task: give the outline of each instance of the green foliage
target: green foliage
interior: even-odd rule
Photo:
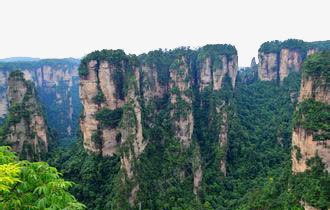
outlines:
[[[0,149],[0,202],[1,200],[1,194],[4,193],[9,193],[12,187],[19,182],[20,182],[19,175],[20,171],[20,167],[18,163],[14,163],[15,159],[15,154],[9,151],[10,147],[1,146]]]
[[[283,48],[293,50],[297,50],[301,52],[305,52],[306,54],[307,48],[307,43],[302,40],[294,39],[290,39],[283,41],[281,44],[281,48]]]
[[[223,55],[227,55],[225,56],[229,57],[233,55],[237,55],[237,51],[235,47],[233,45],[225,44],[212,44],[214,45],[208,44],[210,45],[206,45],[198,50],[198,58],[202,58],[209,57],[216,58],[216,56]]]
[[[10,75],[9,80],[15,82],[19,81],[21,83],[25,86],[26,90],[21,101],[17,101],[17,98],[10,101],[11,105],[9,108],[9,112],[0,128],[0,145],[17,146],[17,142],[13,142],[8,140],[11,132],[15,132],[16,125],[22,122],[26,125],[24,134],[27,139],[25,140],[20,140],[21,145],[19,145],[22,149],[19,155],[21,159],[39,160],[46,154],[42,153],[45,152],[38,149],[42,148],[46,148],[38,140],[35,145],[31,142],[36,136],[35,132],[29,127],[31,123],[32,116],[38,115],[42,116],[43,114],[40,105],[37,101],[34,87],[33,83],[24,79],[22,72],[18,71],[13,71]],[[15,87],[11,87],[13,92],[16,91]],[[21,136],[17,138],[22,138]],[[15,83],[12,84],[15,85]]]
[[[330,40],[326,40],[328,41],[321,41],[309,42],[308,44],[308,48],[312,48],[323,51],[329,51],[330,49]]]
[[[125,96],[124,89],[125,80],[123,72],[119,70],[117,70],[112,74],[112,78],[115,84],[116,92],[116,97],[123,100]]]
[[[117,178],[120,168],[119,156],[109,157],[103,157],[87,153],[84,149],[80,138],[79,141],[68,148],[59,148],[51,153],[49,161],[50,165],[56,166],[63,174],[65,178],[76,183],[71,189],[70,191],[78,200],[86,205],[88,209],[99,210],[117,210],[114,205],[115,201],[114,201],[116,190],[118,189],[117,185],[121,181]]]
[[[330,205],[329,197],[330,195],[330,177],[324,166],[320,157],[317,156],[308,160],[307,163],[310,169],[307,169],[304,173],[299,173],[292,177],[289,182],[293,193],[301,200],[308,203],[310,205],[320,209],[329,209]]]
[[[263,43],[260,47],[258,51],[260,52],[267,53],[279,53],[281,45],[281,42],[277,40],[273,41],[270,41]]]
[[[68,151],[56,151],[49,162],[59,167],[66,178],[79,183],[72,191],[77,198],[91,209],[135,209],[129,206],[127,199],[134,184],[139,182],[139,189],[136,209],[252,209],[302,209],[299,202],[303,200],[324,209],[328,204],[324,201],[329,192],[320,185],[327,186],[327,177],[317,169],[320,179],[309,182],[307,178],[300,179],[301,183],[295,187],[296,178],[291,176],[291,149],[292,117],[300,85],[299,74],[291,73],[280,86],[273,82],[251,80],[239,79],[236,88],[232,89],[231,80],[228,76],[224,77],[221,91],[213,91],[211,87],[200,91],[198,85],[192,85],[191,90],[181,93],[177,87],[171,88],[170,93],[178,95],[175,107],[171,105],[168,94],[147,104],[141,100],[143,135],[148,144],[139,158],[133,158],[132,167],[134,174],[134,180],[125,180],[118,156],[104,157],[89,155],[84,151],[80,142]],[[169,69],[180,70],[182,55],[189,70],[190,81],[198,83],[198,60],[207,56],[217,57],[223,53],[217,51],[217,46],[210,45],[195,52],[187,48],[180,48],[170,51],[155,51],[139,56],[139,62],[156,69],[162,85],[169,84]],[[119,152],[127,155],[132,149],[132,133],[131,128],[135,128],[136,118],[133,105],[131,101],[120,110],[103,109],[95,115],[102,126],[119,127],[126,130],[125,141]],[[194,132],[191,146],[187,149],[183,149],[172,130],[174,118],[189,112],[194,114]],[[198,198],[192,193],[194,171],[200,163],[203,170],[202,186]],[[223,125],[223,113],[228,113],[228,145],[219,147],[219,132]],[[299,48],[300,41],[287,41],[282,45],[291,48]],[[219,166],[222,160],[226,160],[227,176],[223,174]],[[122,81],[120,76],[116,80],[128,83],[130,76],[125,70]],[[228,46],[223,54],[234,55],[236,50]],[[183,94],[193,101],[191,105],[182,99]],[[272,46],[264,46],[266,50],[273,51]],[[305,190],[304,185],[309,186],[312,191]],[[275,49],[278,42],[271,43]],[[125,60],[116,65],[125,65]],[[196,159],[200,152],[201,160]],[[222,63],[213,63],[214,67]],[[100,137],[97,132],[94,137]]]
[[[15,156],[14,153],[10,152],[8,147],[0,147],[0,209],[35,209],[39,210],[46,209],[83,209],[86,207],[77,201],[67,190],[74,184],[72,182],[68,182],[61,178],[61,174],[54,168],[43,162],[37,162],[33,163],[26,161],[18,161]]]
[[[102,91],[103,90],[98,90],[97,94],[92,98],[93,102],[97,104],[100,104],[106,101],[104,94]]]
[[[160,49],[158,50],[148,52],[148,54],[143,54],[139,56],[139,59],[141,63],[147,65],[151,67],[155,67],[157,72],[158,78],[161,85],[165,85],[168,83],[169,79],[169,72],[168,70],[172,59],[170,54],[168,51],[164,51]]]
[[[306,129],[314,133],[313,138],[315,140],[326,140],[330,139],[330,124],[329,126],[330,118],[330,105],[325,104],[321,102],[316,101],[312,99],[307,99],[298,104],[298,106],[293,118],[294,120],[293,124],[295,128],[296,127],[301,126]]]
[[[302,69],[303,75],[304,77],[311,76],[315,79],[319,78],[320,79],[325,79],[327,84],[330,82],[330,52],[324,52],[320,53],[317,53],[310,56],[308,58],[304,63]]]
[[[10,76],[9,77],[15,80],[24,80],[24,76],[23,72],[22,72],[18,70],[10,72]]]
[[[96,113],[96,119],[100,122],[102,126],[109,126],[110,128],[114,128],[118,126],[122,117],[123,110],[121,109],[123,108],[118,108],[114,110],[106,109],[108,108],[104,108],[100,110]]]
[[[287,190],[287,178],[291,172],[290,164],[291,142],[292,129],[291,124],[292,116],[296,99],[294,101],[290,96],[293,92],[297,96],[300,86],[299,74],[292,73],[282,82],[284,83],[280,86],[273,82],[261,81],[246,84],[238,81],[233,102],[231,102],[236,114],[229,118],[229,131],[228,136],[229,140],[227,160],[227,175],[224,186],[226,190],[223,196],[228,209],[293,209],[298,206],[297,201]]]
[[[126,55],[124,51],[120,49],[114,50],[108,50],[104,49],[100,51],[98,50],[88,54],[82,59],[80,65],[78,69],[79,73],[79,75],[83,77],[88,75],[88,63],[93,60],[98,62],[97,63],[97,67],[102,61],[107,61],[118,69],[122,69],[120,68],[125,67],[128,65],[137,65],[138,61],[136,57],[134,56],[130,56]]]
[[[296,50],[306,54],[307,50],[307,42],[302,41],[304,40],[293,39],[289,39],[282,42],[277,40],[273,41],[270,41],[263,43],[260,47],[258,51],[260,52],[267,53],[279,53],[281,49],[285,49]]]

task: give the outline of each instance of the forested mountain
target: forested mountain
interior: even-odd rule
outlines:
[[[41,106],[36,97],[36,91],[33,83],[24,79],[24,74],[20,71],[14,71],[10,73],[8,80],[8,86],[7,97],[10,105],[9,112],[0,130],[0,141],[1,145],[8,145],[12,147],[14,151],[19,154],[20,158],[29,160],[40,161],[46,154],[48,150],[48,146],[50,139],[47,126],[43,114]]]
[[[68,147],[55,145],[47,157],[47,162],[63,173],[64,178],[76,183],[69,191],[89,209],[106,210],[145,209],[184,210],[237,209],[241,210],[270,209],[330,209],[329,148],[329,75],[330,69],[329,60],[329,41],[308,43],[303,41],[290,39],[283,42],[275,41],[262,44],[259,50],[259,64],[253,59],[250,67],[238,69],[238,52],[234,46],[226,44],[207,45],[198,49],[180,48],[169,50],[157,50],[136,56],[127,54],[122,50],[103,50],[90,53],[81,60],[79,68],[80,100],[83,107],[80,117],[80,130],[77,135],[77,142]]]
[[[81,110],[81,106],[79,98],[79,79],[78,72],[79,60],[69,58],[67,59],[46,59],[29,61],[15,60],[10,59],[8,62],[0,62],[0,124],[8,113],[9,104],[7,96],[8,82],[8,78],[11,71],[19,70],[24,73],[24,78],[34,83],[37,91],[37,95],[42,105],[50,128],[58,141],[62,143],[68,143],[68,140],[74,140],[78,126],[78,121]]]

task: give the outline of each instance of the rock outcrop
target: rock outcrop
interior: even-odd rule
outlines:
[[[19,154],[20,158],[24,159],[37,161],[42,159],[42,157],[48,152],[49,137],[47,132],[48,130],[42,112],[41,106],[37,100],[36,93],[33,83],[25,80],[22,72],[18,71],[15,71],[10,73],[8,81],[8,92],[9,112],[1,129],[0,138],[1,143],[11,146],[13,150]]]
[[[315,53],[319,51],[328,50],[328,41],[320,42],[306,42],[299,40],[290,39],[283,42],[275,41],[263,43],[259,49],[258,57],[259,59],[258,72],[258,76],[260,80],[267,81],[277,81],[281,82],[292,72],[300,72],[303,61],[310,55]]]
[[[170,82],[169,86],[170,90],[170,100],[172,107],[171,113],[173,128],[176,137],[180,142],[183,148],[187,148],[191,145],[194,123],[192,111],[192,82],[190,65],[190,61],[187,57],[183,56],[177,58],[171,66],[170,73]]]
[[[212,140],[218,147],[214,153],[218,152],[218,148],[226,152],[228,126],[225,108],[229,103],[220,96],[223,86],[232,90],[235,86],[238,64],[237,50],[231,45],[209,45],[195,51],[185,48],[179,48],[172,51],[166,51],[156,50],[138,57],[126,55],[122,50],[104,50],[91,53],[82,60],[79,68],[80,78],[80,96],[84,108],[80,123],[83,139],[83,145],[87,151],[105,156],[120,156],[121,171],[120,175],[122,194],[131,207],[136,206],[141,186],[138,181],[141,171],[137,170],[141,165],[140,160],[151,141],[159,143],[160,148],[166,143],[164,139],[175,141],[173,149],[179,156],[186,157],[192,150],[195,156],[187,161],[186,165],[177,165],[175,171],[179,182],[185,182],[192,179],[192,191],[198,198],[203,180],[203,167],[202,152],[198,140],[194,138],[195,117],[194,106],[202,102],[196,99],[197,95],[202,95],[207,90],[211,91],[211,95],[207,95],[205,100],[211,100],[214,111],[202,119],[212,118],[209,124],[216,120],[216,134]],[[226,175],[225,154],[217,166],[217,170]],[[149,139],[159,135],[154,131],[163,131],[167,133],[168,137],[161,139]],[[167,119],[158,119],[159,113]],[[209,129],[207,124],[204,129]],[[213,102],[213,98],[218,99]]]
[[[292,170],[294,173],[303,172],[308,168],[307,161],[317,155],[321,158],[324,163],[327,170],[330,171],[330,138],[329,131],[325,125],[329,123],[327,118],[319,117],[321,115],[327,115],[330,111],[330,92],[329,67],[330,53],[322,53],[320,54],[316,54],[304,64],[304,68],[298,106],[295,115],[295,124],[292,136],[292,143],[293,147],[292,156]]]
[[[81,109],[81,105],[79,99],[79,81],[78,70],[79,60],[71,59],[48,59],[46,60],[20,62],[9,62],[0,64],[0,121],[8,114],[8,100],[6,95],[6,91],[8,86],[8,79],[10,72],[18,69],[22,71],[26,80],[32,81],[35,85],[39,99],[45,110],[45,116],[58,141],[65,141],[68,139],[73,138],[76,134],[78,126],[77,125]]]
[[[128,56],[121,50],[104,50],[100,52],[95,52],[89,55],[96,58],[89,61],[87,56],[82,62],[80,69],[81,76],[80,85],[80,95],[83,106],[83,115],[80,122],[81,130],[83,134],[83,140],[84,146],[87,151],[105,156],[112,156],[117,155],[121,157],[121,169],[124,175],[120,177],[124,187],[123,189],[129,194],[128,200],[130,205],[134,206],[139,189],[139,185],[136,180],[138,174],[134,169],[138,163],[139,158],[146,146],[146,142],[143,137],[142,118],[140,100],[140,81],[141,79],[139,66],[135,64],[135,58]],[[102,53],[106,57],[101,57]],[[83,69],[86,73],[81,73]],[[116,55],[118,59],[115,60]]]
[[[259,60],[258,75],[260,80],[266,81],[277,80],[278,77],[279,59],[276,53],[269,53],[259,52],[258,58]]]
[[[236,78],[238,69],[238,57],[236,53],[227,54],[222,51],[222,49],[218,49],[218,52],[214,49],[209,49],[207,45],[206,47],[202,48],[199,54],[201,64],[200,67],[200,74],[199,78],[200,84],[199,84],[201,92],[202,90],[211,85],[213,90],[217,91],[221,89],[225,76],[228,76],[230,79],[233,87],[235,87]],[[209,52],[212,51],[212,53]]]

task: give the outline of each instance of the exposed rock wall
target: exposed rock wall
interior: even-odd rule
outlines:
[[[192,93],[191,88],[192,84],[190,74],[191,76],[190,61],[185,57],[183,56],[176,59],[177,66],[170,69],[170,101],[173,108],[171,112],[173,128],[174,129],[175,137],[179,140],[181,144],[184,148],[188,148],[191,144],[194,124],[194,122],[192,111]]]
[[[311,158],[317,155],[321,158],[324,163],[327,170],[330,171],[330,139],[318,140],[315,137],[316,134],[325,132],[318,130],[316,133],[306,129],[304,126],[298,124],[298,125],[294,127],[292,138],[293,151],[292,152],[292,171],[295,173],[300,172],[304,172],[308,167],[306,161]],[[327,65],[323,65],[319,64],[319,69],[315,72],[312,73],[304,72],[302,77],[300,93],[298,106],[305,101],[311,98],[313,101],[320,102],[323,104],[330,105],[330,86],[329,79],[327,75],[329,70]],[[304,68],[306,68],[313,65],[308,65]],[[313,115],[317,115],[319,113],[313,113]],[[306,70],[311,72],[310,68]],[[319,123],[318,121],[313,123]],[[321,75],[314,75],[319,74]]]
[[[25,79],[34,82],[40,102],[44,108],[47,121],[51,126],[51,129],[56,133],[56,138],[62,141],[68,138],[71,138],[76,135],[78,121],[81,108],[78,89],[79,89],[79,78],[77,69],[79,64],[79,60],[69,59],[55,59],[53,60],[45,60],[25,62],[1,63],[0,68],[0,121],[5,117],[8,112],[8,100],[6,96],[6,91],[8,87],[8,77],[11,71],[18,69],[20,69],[24,74]]]
[[[8,91],[9,113],[2,128],[5,133],[1,132],[0,140],[3,143],[12,146],[13,150],[17,152],[21,158],[36,161],[41,160],[47,152],[49,143],[48,130],[43,116],[41,107],[37,99],[35,90],[33,84],[25,80],[22,72],[16,71],[11,73],[8,82]]]
[[[92,140],[93,134],[97,132],[99,123],[95,118],[95,115],[100,108],[98,104],[95,103],[93,99],[97,95],[98,91],[97,84],[98,84],[97,73],[97,61],[93,60],[88,63],[88,74],[86,77],[80,78],[80,98],[83,105],[83,115],[80,121],[80,125],[81,129],[84,139],[83,143],[86,150],[98,153],[100,149],[96,142]]]
[[[143,97],[144,99],[147,103],[151,101],[156,98],[160,98],[164,96],[164,95],[167,91],[167,87],[161,84],[159,79],[158,72],[155,65],[150,66],[145,64],[141,66],[142,76],[143,79],[141,88],[143,89]]]
[[[300,72],[303,61],[309,56],[315,53],[320,51],[329,50],[329,46],[328,41],[312,42],[305,42],[301,40],[290,39],[282,42],[278,41],[267,42],[263,43],[259,49],[258,56],[259,60],[258,69],[258,76],[260,80],[267,81],[277,81],[281,82],[292,72]]]
[[[236,78],[238,69],[238,56],[236,55],[226,56],[228,55],[219,55],[214,58],[208,57],[203,60],[201,65],[200,74],[200,82],[199,86],[201,91],[203,90],[210,85],[212,85],[214,90],[216,91],[221,89],[223,80],[226,75],[230,76],[231,82],[233,87],[235,87]]]
[[[277,80],[278,76],[278,71],[279,65],[278,67],[279,60],[278,55],[275,53],[266,53],[260,52],[258,56],[259,60],[258,73],[259,79],[265,81]]]
[[[324,103],[330,104],[330,100],[329,81],[323,78],[316,79],[312,77],[307,77],[303,79],[302,78],[301,85],[299,99],[300,102],[306,99],[312,98],[323,103]]]
[[[301,68],[301,66],[303,59],[304,54],[296,50],[282,49],[281,48],[280,55],[280,59],[279,57],[280,62],[279,73],[279,77],[280,81],[282,81],[288,76],[290,72],[299,72]]]
[[[226,53],[218,49],[215,54],[212,50],[193,51],[189,49],[182,48],[167,52],[154,51],[140,57],[137,63],[132,56],[125,55],[122,50],[106,50],[93,52],[84,58],[79,69],[81,75],[80,82],[80,96],[84,108],[80,123],[83,136],[84,147],[87,151],[105,156],[120,156],[122,173],[120,177],[122,189],[125,193],[125,199],[132,207],[137,205],[138,194],[142,188],[138,181],[141,172],[137,170],[140,166],[140,158],[150,143],[150,136],[156,133],[149,132],[154,128],[166,130],[168,136],[159,142],[160,146],[168,143],[164,139],[170,139],[180,143],[178,148],[178,155],[187,156],[191,151],[195,151],[192,159],[187,160],[190,170],[183,165],[176,168],[179,181],[186,181],[187,177],[192,178],[192,191],[198,198],[203,180],[203,163],[200,146],[194,138],[195,114],[193,109],[197,102],[196,96],[209,89],[213,95],[206,96],[212,98],[220,98],[222,88],[227,82],[232,90],[235,86],[238,64],[238,58],[235,49],[231,46],[219,47],[230,51]],[[226,101],[220,99],[214,102],[216,109],[213,119],[217,118],[217,133],[212,141],[220,147],[225,149],[227,142],[227,115],[223,114]],[[222,172],[226,174],[225,159],[219,164]],[[167,119],[160,120],[157,116],[165,115]],[[117,111],[121,114],[119,118],[114,117]],[[223,126],[219,123],[224,116]],[[151,139],[155,142],[160,139]]]

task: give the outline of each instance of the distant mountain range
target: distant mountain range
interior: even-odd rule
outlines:
[[[40,58],[24,57],[10,57],[8,58],[0,59],[0,62],[27,62],[36,61],[40,60]]]
[[[58,60],[56,59],[43,59],[39,58],[25,57],[8,57],[10,58],[6,58],[0,59],[0,62],[31,62],[43,60]],[[69,57],[71,58],[64,58],[65,60],[78,61],[80,60],[78,59],[73,58]]]

